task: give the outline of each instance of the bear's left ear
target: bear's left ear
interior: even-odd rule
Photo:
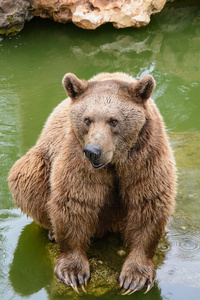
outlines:
[[[150,98],[155,88],[155,82],[154,78],[150,75],[145,75],[144,77],[135,83],[131,83],[129,87],[129,90],[130,94],[134,97],[135,101],[139,103],[143,103]]]
[[[64,75],[62,82],[64,88],[69,97],[74,98],[81,95],[82,94],[86,91],[88,87],[88,83],[87,81],[78,79],[73,73],[68,73]]]

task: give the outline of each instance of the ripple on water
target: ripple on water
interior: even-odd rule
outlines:
[[[177,218],[173,218],[173,222],[170,222],[168,235],[173,244],[179,249],[185,252],[194,252],[198,251],[199,253],[200,245],[200,233],[199,226],[191,221],[190,222],[184,218],[179,217]]]
[[[166,244],[160,243],[158,246],[159,250],[163,252],[169,252],[171,249],[171,245],[170,244]]]
[[[186,251],[197,251],[199,248],[199,243],[196,241],[190,238],[183,238],[179,240],[176,243],[177,247],[181,250]]]
[[[179,238],[180,239],[181,237],[185,238],[199,234],[199,228],[196,223],[194,223],[190,220],[185,219],[184,217],[174,217],[172,221],[170,223],[168,227],[168,236],[175,238]]]

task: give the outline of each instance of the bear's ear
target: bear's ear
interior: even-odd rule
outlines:
[[[69,97],[74,98],[75,98],[78,96],[79,96],[86,91],[88,87],[88,83],[87,81],[78,79],[75,75],[71,73],[68,73],[64,75],[62,82],[64,88]]]
[[[155,82],[154,78],[150,75],[145,75],[144,77],[135,83],[131,83],[129,87],[129,90],[130,94],[134,97],[135,101],[139,103],[143,103],[150,98],[155,88]]]

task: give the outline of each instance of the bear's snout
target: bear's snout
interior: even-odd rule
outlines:
[[[90,144],[87,144],[83,151],[85,154],[85,155],[90,162],[91,162],[93,167],[95,168],[99,168],[103,166],[103,164],[96,161],[100,158],[101,154],[101,150],[99,145],[95,145],[88,143]]]

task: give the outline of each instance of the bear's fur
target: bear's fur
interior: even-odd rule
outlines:
[[[23,212],[30,216],[39,224],[49,230],[49,236],[60,245],[60,257],[55,267],[55,273],[60,280],[76,289],[79,284],[83,286],[91,276],[86,251],[91,238],[95,236],[102,236],[108,232],[123,232],[128,253],[119,278],[119,285],[129,293],[145,287],[149,290],[152,286],[156,274],[153,257],[160,238],[163,234],[168,221],[174,207],[176,176],[175,164],[172,152],[168,143],[162,119],[156,106],[151,98],[155,85],[154,78],[148,74],[138,81],[124,73],[102,73],[87,81],[78,79],[74,74],[68,73],[63,77],[63,85],[69,97],[58,105],[49,117],[35,146],[25,155],[14,164],[9,175],[9,185],[14,197],[15,202]]]

